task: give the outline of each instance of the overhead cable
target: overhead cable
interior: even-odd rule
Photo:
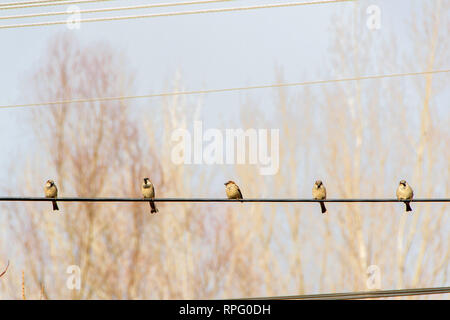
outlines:
[[[235,0],[206,0],[204,1],[190,1],[170,3],[159,3],[140,5],[119,7],[101,8],[82,10],[79,11],[78,14],[86,14],[104,12],[109,12],[129,10],[145,9],[165,7],[181,6],[188,5],[192,5],[207,4],[227,2],[233,1]],[[66,15],[73,14],[73,12],[67,11],[62,11],[58,12],[51,12],[37,13],[18,15],[4,16],[0,16],[0,20],[14,19],[31,18],[39,17],[44,16],[49,16]]]
[[[387,74],[371,75],[355,77],[335,79],[325,80],[318,80],[298,82],[269,84],[240,87],[209,89],[184,91],[164,92],[140,95],[130,95],[106,97],[74,98],[54,101],[34,102],[35,103],[18,104],[0,105],[0,109],[42,106],[61,105],[73,103],[103,102],[121,100],[119,101],[160,97],[166,97],[184,95],[192,95],[205,94],[222,93],[243,91],[261,89],[292,87],[324,84],[364,80],[368,80],[409,76],[415,76],[431,74],[448,73],[450,69],[445,69],[441,70],[436,70],[415,72],[401,73]]]
[[[207,9],[188,11],[169,12],[152,14],[144,14],[129,16],[106,17],[94,18],[80,19],[75,22],[79,23],[114,21],[127,20],[134,19],[153,18],[175,16],[189,15],[213,13],[221,13],[228,12],[245,11],[263,9],[278,8],[320,4],[329,4],[347,2],[353,2],[357,0],[323,0],[321,1],[295,2],[281,3],[267,4],[243,7],[218,8],[212,9]],[[5,25],[0,26],[0,29],[6,29],[28,27],[60,25],[67,24],[69,21],[45,21],[45,22]]]

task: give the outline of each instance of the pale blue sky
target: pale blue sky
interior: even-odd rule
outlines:
[[[307,80],[330,79],[353,74],[338,75],[327,65],[328,51],[331,42],[329,29],[333,27],[331,17],[337,12],[353,12],[353,3],[338,3],[336,4],[316,5],[226,13],[179,16],[111,22],[83,23],[81,29],[72,31],[83,42],[104,41],[123,51],[137,73],[137,90],[128,94],[141,94],[165,91],[178,70],[187,89],[231,87],[275,82],[275,67],[283,67],[285,80],[294,82]],[[0,64],[0,105],[31,102],[21,91],[21,82],[34,70],[49,40],[56,34],[67,29],[65,25],[54,26],[10,29],[0,30],[1,55]],[[8,178],[8,169],[12,157],[19,157],[34,144],[31,131],[20,122],[29,109],[0,109],[0,144],[3,151],[0,156],[0,182]],[[376,1],[360,1],[361,9],[375,3],[382,9],[382,28],[373,36],[382,38],[392,32],[396,34],[403,49],[407,50],[409,46],[405,20],[415,12],[423,0],[380,0]],[[174,11],[242,6],[277,2],[276,1],[237,1],[216,4],[146,10],[134,10],[123,13],[103,13],[102,16]],[[215,108],[217,113],[225,105],[238,103],[239,94],[208,96],[208,111]],[[146,3],[143,1],[118,1],[106,3],[83,5],[82,9],[111,6],[121,6]],[[55,10],[46,7],[37,9],[0,10],[1,16]],[[23,23],[40,21],[36,19],[3,21],[2,24]],[[392,73],[417,70],[405,70],[401,65],[398,70],[386,70]],[[61,17],[46,17],[41,20],[61,20]],[[58,11],[66,10],[66,6],[59,6]],[[382,74],[385,70],[372,70]],[[93,17],[85,14],[82,18]],[[350,36],[352,26],[348,26]]]

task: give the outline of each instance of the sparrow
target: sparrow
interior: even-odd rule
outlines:
[[[45,197],[50,198],[57,198],[57,195],[58,191],[56,186],[53,180],[47,180],[47,181],[44,187]],[[52,201],[53,206],[53,210],[59,210],[58,206],[56,201]]]
[[[405,180],[401,180],[398,187],[396,193],[398,201],[399,200],[411,200],[413,197],[413,191],[412,189]],[[406,206],[406,212],[412,211],[412,209],[409,203],[411,203],[408,201],[404,201],[404,202]]]
[[[155,192],[154,187],[149,178],[144,178],[143,181],[142,186],[141,188],[143,197],[146,198],[154,199],[155,197]],[[155,205],[154,201],[151,200],[149,201],[151,209],[151,214],[159,212]]]
[[[314,185],[312,191],[313,198],[317,200],[322,200],[326,199],[326,189],[321,180],[317,180]],[[324,202],[320,201],[322,202],[319,202],[321,207],[321,211],[323,214],[327,212]]]
[[[242,193],[241,192],[238,186],[233,181],[229,181],[223,184],[226,186],[226,192],[228,199],[243,199]]]

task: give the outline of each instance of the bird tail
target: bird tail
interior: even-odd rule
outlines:
[[[410,202],[409,201],[405,201],[406,208],[406,212],[408,212],[412,211],[412,209],[410,205]]]
[[[321,211],[323,214],[326,213],[327,210],[326,209],[324,202],[320,202],[321,210]]]
[[[53,209],[54,211],[58,211],[59,209],[57,205],[57,202],[56,201],[52,201]]]
[[[239,189],[238,192],[239,192],[238,199],[243,199],[242,193]],[[243,203],[243,201],[240,202]]]
[[[158,209],[156,207],[154,202],[153,201],[149,201],[151,209],[151,214],[159,212],[158,211]]]

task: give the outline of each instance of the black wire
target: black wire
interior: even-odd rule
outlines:
[[[215,198],[154,198],[153,202],[273,202],[282,203],[286,202],[295,203],[322,202],[370,202],[368,203],[377,202],[404,202],[403,200],[391,199],[344,199],[333,199],[319,200],[303,198],[259,198],[237,199]],[[56,200],[59,202],[148,202],[150,199],[138,198],[90,198],[68,197],[57,198],[33,197],[0,197],[0,201],[52,201]],[[421,199],[417,199],[407,200],[413,202],[450,202],[450,198],[425,198]]]
[[[318,294],[301,295],[281,296],[265,297],[245,298],[241,298],[244,300],[302,300],[306,299],[311,300],[321,300],[344,299],[349,300],[354,299],[382,298],[386,297],[409,296],[418,295],[441,294],[450,293],[450,287],[437,287],[433,288],[418,288],[410,289],[388,290],[369,291],[359,292],[336,293]]]

